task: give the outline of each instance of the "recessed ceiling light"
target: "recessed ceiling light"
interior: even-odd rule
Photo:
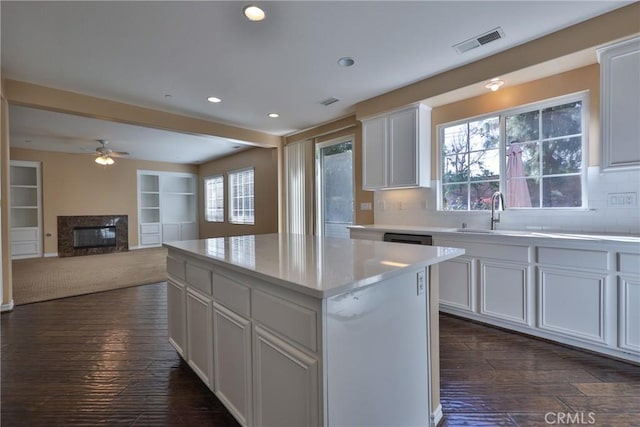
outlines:
[[[172,95],[170,94],[165,94],[164,97],[165,98],[167,99],[172,97]]]
[[[268,116],[268,117],[273,118],[278,118],[279,116],[279,114],[274,112],[273,113],[269,113]]]
[[[341,57],[337,62],[340,66],[345,67],[350,67],[354,65],[355,64],[355,60],[353,58],[349,57]]]
[[[266,16],[264,11],[259,7],[255,5],[247,5],[243,10],[243,12],[246,18],[250,20],[250,21],[257,22],[264,20]]]
[[[207,100],[212,103],[220,103],[222,101],[221,99],[217,97],[211,96],[212,97],[208,97]]]
[[[491,90],[492,91],[497,91],[505,82],[497,78],[494,78],[485,85],[486,88]]]

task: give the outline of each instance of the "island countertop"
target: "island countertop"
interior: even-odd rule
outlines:
[[[215,238],[165,243],[166,247],[207,262],[222,265],[226,267],[317,298],[326,298],[353,289],[367,286],[402,273],[406,269],[432,265],[464,254],[464,249],[395,243],[291,234],[264,234]]]

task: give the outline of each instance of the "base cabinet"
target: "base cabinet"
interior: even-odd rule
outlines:
[[[439,267],[440,271],[440,277],[444,278],[440,281],[439,286],[440,304],[458,309],[472,312],[475,311],[475,284],[474,259],[463,257],[459,257],[455,259],[442,262]]]
[[[619,318],[619,347],[626,350],[634,352],[640,356],[640,279],[622,276],[619,279],[618,293],[619,291],[619,305],[620,309]]]
[[[516,265],[480,260],[480,313],[487,316],[528,325],[530,321],[529,296],[528,267],[524,265]]]
[[[212,375],[212,306],[211,299],[189,288],[186,293],[186,309],[187,339],[187,362],[196,373],[209,388],[213,386]]]
[[[186,308],[185,304],[186,292],[185,286],[169,280],[167,282],[167,294],[168,324],[169,342],[184,359],[188,358],[185,351],[186,325]]]
[[[213,337],[214,341],[213,350],[214,376],[215,380],[214,388],[217,395],[243,426],[251,425],[252,413],[252,371],[251,348],[251,321],[237,314],[214,302],[213,307]]]
[[[254,331],[254,361],[256,421],[256,426],[280,426],[284,427],[311,426],[319,425],[318,366],[318,360],[297,349],[259,326],[255,326]]]

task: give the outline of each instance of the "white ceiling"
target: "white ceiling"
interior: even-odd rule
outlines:
[[[94,1],[46,2],[0,2],[1,23],[1,64],[4,77],[280,135],[303,129],[349,114],[356,103],[523,43],[630,3],[613,1],[306,1],[258,2],[266,11],[266,21],[252,24],[241,15],[245,1],[157,2],[98,2]],[[77,151],[81,140],[90,146],[93,139],[109,139],[115,149],[131,152],[133,158],[170,161],[199,162],[228,153],[237,143],[218,143],[215,151],[213,139],[185,135],[171,136],[164,132],[84,118],[71,118],[30,109],[12,107],[10,121],[13,147],[31,139],[30,147],[63,150],[67,141]],[[460,55],[451,46],[499,26],[504,30],[505,38]],[[338,67],[336,60],[349,55],[357,62],[352,68]],[[204,152],[194,153],[186,142],[207,142]],[[336,96],[340,101],[325,108],[319,101]],[[213,95],[223,99],[221,104],[210,104],[205,98]],[[268,112],[279,112],[280,119],[267,118]],[[55,125],[59,118],[67,126]]]

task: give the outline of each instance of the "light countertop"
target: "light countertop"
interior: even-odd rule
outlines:
[[[507,230],[499,229],[495,230],[483,229],[469,228],[462,231],[458,228],[430,226],[415,226],[380,224],[372,224],[368,225],[355,225],[347,227],[353,230],[368,230],[382,232],[417,234],[445,235],[461,237],[466,235],[473,236],[517,237],[524,238],[546,239],[570,241],[624,243],[640,244],[640,236],[634,235],[613,235],[601,233],[576,233],[544,231],[514,230]]]
[[[324,298],[357,288],[367,286],[402,273],[407,269],[429,266],[465,254],[463,249],[338,238],[325,238],[307,235],[287,234],[265,234],[164,243],[167,248],[215,265],[220,265],[233,270],[319,298]]]

